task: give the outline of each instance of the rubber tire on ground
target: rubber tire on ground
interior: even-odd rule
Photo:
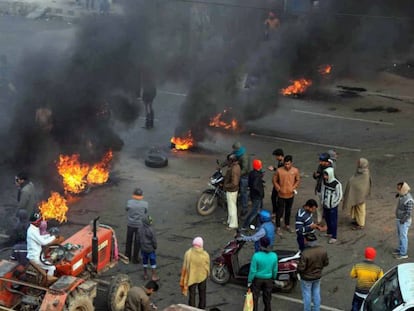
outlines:
[[[129,276],[125,274],[118,274],[112,279],[110,284],[108,290],[107,300],[108,310],[113,311],[123,311],[128,292],[131,286],[131,284]]]
[[[204,204],[203,204],[206,200],[210,200],[213,195],[213,193],[205,191],[200,195],[196,205],[196,210],[199,215],[206,216],[212,214],[216,209],[218,205],[218,200],[217,195],[214,199],[207,210],[203,208]]]
[[[164,155],[161,153],[150,153],[146,156],[145,161],[145,165],[152,168],[162,168],[167,166],[168,164],[168,158]]]
[[[211,280],[216,283],[219,284],[226,284],[230,279],[230,273],[227,267],[215,264],[212,266],[211,273]]]
[[[64,311],[93,311],[95,310],[92,299],[88,296],[84,294],[82,294],[76,291],[75,291],[69,295],[65,303]]]
[[[288,293],[292,292],[296,285],[297,281],[297,276],[293,274],[290,274],[289,285],[283,288],[278,288],[277,290],[282,293]]]

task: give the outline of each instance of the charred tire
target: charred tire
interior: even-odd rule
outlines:
[[[152,168],[162,168],[167,166],[168,164],[168,158],[164,155],[160,153],[151,153],[153,154],[148,154],[145,159],[145,165]]]
[[[212,281],[218,284],[226,284],[230,279],[230,273],[227,267],[223,265],[215,264],[212,266],[211,277]]]
[[[204,191],[200,196],[197,202],[196,206],[196,210],[199,215],[206,216],[212,214],[217,207],[218,205],[218,201],[217,196],[214,196],[214,193],[209,191]]]
[[[279,289],[280,292],[283,293],[288,293],[292,292],[296,285],[297,281],[297,277],[295,273],[291,273],[290,276],[287,286],[284,287]]]
[[[123,311],[128,292],[131,286],[131,283],[128,275],[123,274],[119,274],[112,279],[108,289],[108,295],[107,300],[108,310],[113,311]]]
[[[84,294],[81,294],[76,291],[69,295],[65,303],[64,311],[92,311],[96,310],[94,308],[92,299],[88,296]]]

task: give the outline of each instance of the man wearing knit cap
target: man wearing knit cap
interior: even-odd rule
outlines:
[[[352,305],[352,311],[359,311],[361,306],[369,291],[373,284],[379,279],[383,276],[383,270],[377,265],[374,262],[376,255],[376,250],[372,247],[367,247],[365,250],[365,261],[361,262],[354,265],[350,273],[350,276],[357,279],[357,282],[353,298]]]
[[[191,306],[196,307],[196,289],[198,289],[199,298],[198,307],[200,309],[205,309],[206,305],[206,287],[207,281],[210,271],[210,258],[208,253],[203,248],[203,239],[200,237],[195,237],[192,243],[192,247],[186,251],[181,271],[180,284],[182,292],[186,297],[189,292],[189,299],[188,304]]]
[[[397,248],[393,251],[396,259],[404,259],[408,258],[408,231],[411,225],[411,215],[414,204],[413,198],[411,194],[409,185],[405,182],[401,182],[397,184],[397,196],[398,200],[395,215],[396,213],[396,221],[398,240],[399,244]]]
[[[125,254],[132,262],[136,264],[140,262],[139,253],[140,248],[140,244],[139,231],[142,226],[142,220],[147,217],[148,211],[148,202],[143,200],[143,192],[141,188],[136,188],[133,193],[132,198],[128,200],[126,205],[127,217],[127,230],[126,243]],[[132,247],[134,244],[133,251],[132,253]]]

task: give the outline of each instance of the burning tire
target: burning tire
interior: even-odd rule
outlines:
[[[212,281],[218,284],[226,284],[230,279],[230,273],[227,267],[223,265],[215,264],[212,266],[211,277]]]
[[[209,190],[205,190],[200,196],[197,202],[196,206],[196,210],[199,215],[206,216],[212,214],[217,207],[218,205],[218,201],[217,196],[215,196],[213,192]]]
[[[91,298],[85,294],[81,294],[76,291],[69,295],[69,296],[67,300],[66,301],[64,311],[93,311],[94,309],[93,303]]]
[[[123,274],[119,274],[114,277],[109,285],[107,303],[109,311],[123,311],[128,292],[131,286],[130,280],[128,275]]]
[[[168,164],[168,160],[167,156],[160,151],[156,149],[153,149],[149,151],[145,159],[145,165],[152,168],[159,168],[166,167]]]

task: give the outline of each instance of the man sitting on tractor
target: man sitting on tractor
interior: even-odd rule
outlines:
[[[57,278],[53,276],[56,269],[55,265],[46,265],[40,261],[40,257],[43,246],[50,244],[58,244],[63,241],[63,237],[56,237],[52,235],[48,234],[41,234],[40,230],[40,226],[42,221],[42,216],[38,213],[34,213],[29,217],[30,224],[27,230],[27,258],[30,262],[47,271],[47,277],[49,282],[55,281]]]
[[[259,242],[260,238],[264,237],[265,235],[269,240],[270,244],[270,247],[273,247],[273,245],[275,238],[275,228],[273,223],[272,222],[271,213],[267,210],[261,210],[259,213],[259,219],[261,224],[257,231],[254,235],[249,236],[243,235],[242,234],[240,238],[238,238],[244,241],[251,241],[255,242],[255,252],[258,252],[260,250],[260,246]]]

